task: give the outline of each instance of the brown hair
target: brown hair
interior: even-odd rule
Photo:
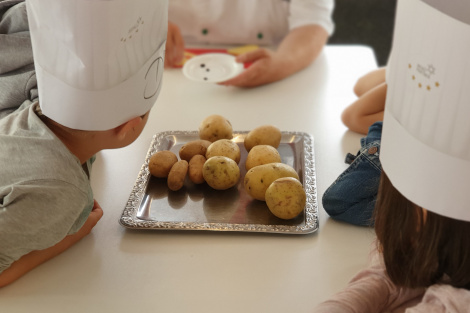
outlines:
[[[375,229],[378,240],[379,249],[383,254],[386,270],[391,280],[398,286],[414,288],[419,287],[426,287],[441,282],[460,288],[470,289],[470,223],[442,216],[429,211],[425,215],[423,209],[405,198],[392,184],[386,174],[382,172],[381,180],[375,210]]]

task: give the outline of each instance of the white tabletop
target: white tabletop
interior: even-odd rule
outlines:
[[[341,111],[355,99],[352,89],[358,77],[377,67],[371,48],[357,46],[327,46],[316,62],[306,69],[280,82],[252,89],[244,89],[194,82],[185,78],[180,69],[165,70],[162,90],[144,131],[137,141],[126,148],[99,152],[92,173],[92,185],[96,198],[104,209],[104,216],[92,233],[66,252],[33,270],[13,284],[0,290],[0,312],[192,312],[311,312],[314,306],[342,288],[353,275],[367,264],[369,250],[374,237],[372,229],[357,227],[334,221],[325,213],[321,205],[321,197],[326,189],[347,166],[344,162],[346,152],[356,153],[361,135],[348,131],[340,120]],[[274,124],[284,131],[300,131],[314,135],[317,187],[319,205],[320,227],[315,233],[306,235],[289,235],[227,232],[131,230],[122,227],[118,222],[141,167],[154,134],[169,130],[196,130],[200,122],[209,114],[221,114],[230,120],[235,130],[248,130],[264,124]]]

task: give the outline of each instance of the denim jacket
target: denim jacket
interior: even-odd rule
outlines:
[[[356,155],[347,154],[345,162],[350,164],[348,168],[341,174],[325,192],[322,199],[323,206],[325,210],[332,218],[352,224],[363,226],[373,226],[373,212],[376,201],[382,168],[379,158],[382,127],[382,122],[375,122],[369,129],[367,136],[361,139],[361,147]]]

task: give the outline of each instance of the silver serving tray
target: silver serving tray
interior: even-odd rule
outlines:
[[[123,227],[135,229],[180,230],[195,230],[249,232],[297,234],[304,234],[311,233],[317,230],[319,226],[314,157],[313,137],[307,133],[299,132],[282,132],[282,138],[278,150],[281,156],[282,162],[293,167],[297,172],[306,192],[307,200],[304,212],[292,220],[283,220],[276,217],[270,212],[265,202],[253,199],[245,191],[243,185],[247,152],[243,145],[244,138],[249,131],[235,132],[233,139],[240,147],[241,154],[240,167],[240,180],[238,185],[223,191],[211,189],[206,183],[198,185],[194,184],[187,178],[183,188],[177,191],[171,191],[167,186],[166,178],[157,178],[151,175],[148,170],[148,163],[151,155],[158,151],[169,150],[178,155],[179,149],[186,143],[199,138],[197,131],[167,131],[159,133],[154,136],[144,162],[119,222]]]

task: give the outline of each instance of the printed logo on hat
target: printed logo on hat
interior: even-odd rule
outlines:
[[[438,78],[436,74],[436,69],[432,63],[421,63],[418,61],[408,64],[409,73],[408,77],[417,88],[428,91],[436,91],[441,85]]]
[[[398,2],[392,51],[387,69],[387,98],[385,107],[381,153],[380,159],[383,167],[395,188],[411,201],[429,211],[455,219],[470,221],[470,195],[468,191],[470,184],[470,61],[470,31],[470,1],[454,0],[445,1],[431,0],[400,0]]]

